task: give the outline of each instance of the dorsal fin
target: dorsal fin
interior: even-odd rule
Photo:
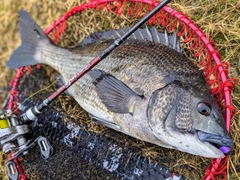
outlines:
[[[179,41],[177,37],[176,31],[173,32],[173,34],[169,35],[165,29],[164,33],[159,33],[155,27],[154,26],[150,29],[146,26],[145,28],[136,30],[129,38],[129,39],[133,39],[142,40],[146,39],[150,41],[163,44],[181,53],[182,51],[180,47]],[[128,26],[125,28],[124,28],[117,30],[113,30],[102,32],[97,32],[90,35],[81,42],[78,46],[83,46],[88,44],[97,43],[102,40],[111,39],[116,39],[120,37],[124,34],[129,31],[130,27]]]

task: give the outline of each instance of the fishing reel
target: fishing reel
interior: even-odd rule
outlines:
[[[6,112],[2,111],[0,111],[0,144],[2,147],[2,151],[5,153],[9,153],[18,150],[22,149],[27,143],[27,139],[23,136],[25,135],[32,132],[28,125],[24,124],[21,123],[17,117],[11,110],[7,110]],[[25,154],[28,152],[26,151],[22,153]]]
[[[11,110],[4,111],[0,110],[0,147],[2,147],[2,151],[7,154],[10,154],[6,164],[6,166],[9,178],[13,180],[17,180],[19,172],[18,171],[16,158],[20,157],[27,154],[37,143],[40,148],[41,154],[42,159],[48,159],[53,153],[53,148],[45,137],[40,136],[33,140],[27,140],[27,137],[31,135],[32,133],[29,123],[34,121],[38,118],[33,115],[32,109],[35,108],[31,108],[20,116],[15,115]]]

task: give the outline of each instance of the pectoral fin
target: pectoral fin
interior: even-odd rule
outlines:
[[[136,93],[125,84],[121,81],[117,79],[113,76],[112,75],[100,70],[91,70],[88,74],[92,77],[93,81],[93,83],[96,87],[96,90],[98,95],[102,102],[107,108],[110,111],[117,113],[133,113],[135,103],[138,101],[143,99],[143,96],[141,96]]]

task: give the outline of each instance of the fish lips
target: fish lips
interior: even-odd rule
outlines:
[[[201,142],[208,142],[213,145],[216,146],[221,147],[219,146],[224,146],[233,147],[234,144],[233,143],[232,139],[228,136],[224,136],[212,134],[201,131],[198,131],[197,133],[198,137]]]

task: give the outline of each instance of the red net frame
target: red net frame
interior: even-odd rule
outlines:
[[[184,43],[188,43],[191,42],[189,48],[194,53],[194,57],[198,58],[204,54],[199,63],[199,66],[203,68],[204,74],[208,83],[211,88],[212,94],[216,96],[217,100],[225,111],[226,129],[230,131],[231,118],[235,115],[236,111],[235,107],[231,103],[231,92],[237,80],[233,78],[228,78],[229,70],[229,64],[225,62],[221,62],[221,57],[219,53],[216,49],[216,43],[212,40],[206,37],[206,35],[184,14],[175,10],[168,6],[165,6],[162,10],[151,18],[148,23],[152,25],[156,23],[167,29],[168,31],[172,31],[177,28],[179,29],[177,34],[180,38],[184,36]],[[128,10],[128,15],[138,17],[147,4],[146,13],[159,4],[159,1],[145,0],[92,0],[92,1],[84,3],[82,5],[74,7],[67,12],[64,16],[54,22],[45,32],[47,34],[52,33],[54,42],[56,43],[58,39],[67,27],[65,22],[67,19],[75,14],[88,9],[94,9],[101,10],[105,8],[109,11],[113,11],[118,15],[122,14],[124,8],[127,2],[130,3],[132,8]],[[216,177],[226,180],[227,164],[228,157],[226,155],[224,159],[213,159],[211,165],[206,168],[206,173],[203,179],[210,180]],[[17,87],[20,77],[27,71],[28,73],[32,70],[28,67],[18,68],[16,76],[11,83],[12,88],[10,92],[10,97],[8,105],[8,109],[16,109],[18,100],[17,98],[18,94]],[[141,6],[137,8],[136,4],[141,2]]]

